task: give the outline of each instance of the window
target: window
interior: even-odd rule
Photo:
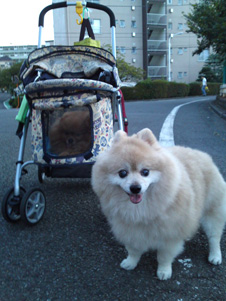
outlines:
[[[178,29],[181,30],[183,29],[183,23],[178,23]]]
[[[178,0],[178,5],[182,5],[183,4],[183,0]]]
[[[178,48],[178,54],[181,55],[183,54],[183,48]]]
[[[136,28],[137,26],[136,21],[131,20],[133,21],[131,21],[131,26],[132,28]]]
[[[125,26],[125,20],[120,20],[120,24],[119,22],[120,27],[124,28]]]
[[[173,29],[173,25],[172,22],[168,22],[168,29],[171,30]]]
[[[168,0],[167,3],[168,4],[172,4],[173,2],[173,0]]]
[[[183,72],[178,72],[178,79],[182,79],[183,77]]]
[[[136,47],[132,47],[132,51],[131,49],[132,54],[135,54],[137,51]]]
[[[184,77],[187,77],[187,72],[184,72]]]
[[[100,34],[101,32],[101,20],[99,19],[92,19],[91,22],[92,27],[94,34]]]
[[[187,47],[184,47],[184,52],[187,52],[188,51]]]
[[[126,53],[126,49],[123,45],[120,49],[120,51],[123,55],[124,54]]]

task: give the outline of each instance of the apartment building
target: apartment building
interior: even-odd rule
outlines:
[[[186,32],[188,29],[185,18],[184,19],[183,14],[187,14],[191,8],[191,4],[197,3],[197,0],[167,0],[167,33],[168,55],[167,68],[168,66],[168,79],[171,79],[172,81],[183,82],[189,83],[195,81],[198,77],[198,73],[202,68],[209,55],[209,51],[205,50],[202,54],[193,56],[193,52],[197,49],[197,39],[196,35]]]
[[[13,63],[12,59],[11,59],[7,56],[0,56],[0,69],[4,69],[9,68],[11,67]]]
[[[199,72],[208,56],[208,51],[203,52],[201,55],[192,56],[193,51],[196,49],[197,39],[195,35],[190,33],[186,33],[187,28],[183,13],[188,13],[191,8],[190,4],[196,3],[198,0],[94,0],[89,1],[105,5],[112,9],[116,18],[116,46],[118,51],[125,56],[125,60],[136,67],[140,67],[146,71],[147,77],[154,79],[167,79],[173,81],[189,83],[196,80]],[[54,39],[55,45],[72,45],[79,40],[80,28],[76,21],[79,17],[75,11],[75,7],[71,6],[70,7],[54,10],[53,14],[54,26]],[[106,13],[93,9],[89,9],[90,19],[96,40],[100,40],[102,47],[111,44],[111,35],[109,18]],[[53,0],[53,3],[59,2],[62,0]]]
[[[12,63],[21,62],[25,60],[30,52],[37,48],[37,46],[31,45],[15,46],[9,45],[11,46],[0,46],[0,57],[8,57],[11,59]]]

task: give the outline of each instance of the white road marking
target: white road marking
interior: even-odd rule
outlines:
[[[174,122],[175,118],[178,111],[181,107],[187,105],[197,102],[202,101],[207,99],[203,98],[201,99],[183,104],[180,105],[175,107],[166,118],[162,126],[159,137],[159,141],[162,146],[166,147],[170,147],[175,145],[174,138],[174,130],[173,132]]]

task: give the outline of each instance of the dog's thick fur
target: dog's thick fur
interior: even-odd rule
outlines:
[[[106,216],[114,234],[119,242],[126,246],[128,257],[121,262],[121,267],[129,270],[135,268],[142,254],[149,250],[157,250],[157,259],[158,263],[157,274],[158,278],[162,280],[170,279],[172,272],[172,263],[174,259],[183,249],[184,241],[190,239],[196,232],[201,224],[208,237],[209,245],[209,262],[216,265],[221,264],[222,258],[220,247],[220,241],[226,219],[226,184],[218,169],[213,162],[209,155],[200,151],[178,146],[170,148],[164,148],[160,146],[150,129],[145,129],[130,137],[122,131],[116,132],[111,148],[106,151],[98,157],[92,172],[92,185],[95,192],[100,199],[102,211]]]
[[[91,136],[90,115],[88,111],[74,111],[70,112],[67,112],[63,114],[61,118],[57,119],[50,129],[49,134],[51,152],[57,155],[62,156],[71,156],[80,154],[86,152],[90,148],[91,144]]]

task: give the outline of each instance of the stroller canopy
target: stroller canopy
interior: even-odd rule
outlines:
[[[107,72],[112,77],[109,83],[116,87],[119,87],[119,79],[116,66],[116,61],[113,55],[108,51],[101,48],[86,46],[50,46],[37,49],[29,54],[28,59],[23,64],[20,71],[20,76],[23,82],[24,86],[36,80],[39,75],[39,80],[67,78],[74,78],[100,80],[100,73]]]

